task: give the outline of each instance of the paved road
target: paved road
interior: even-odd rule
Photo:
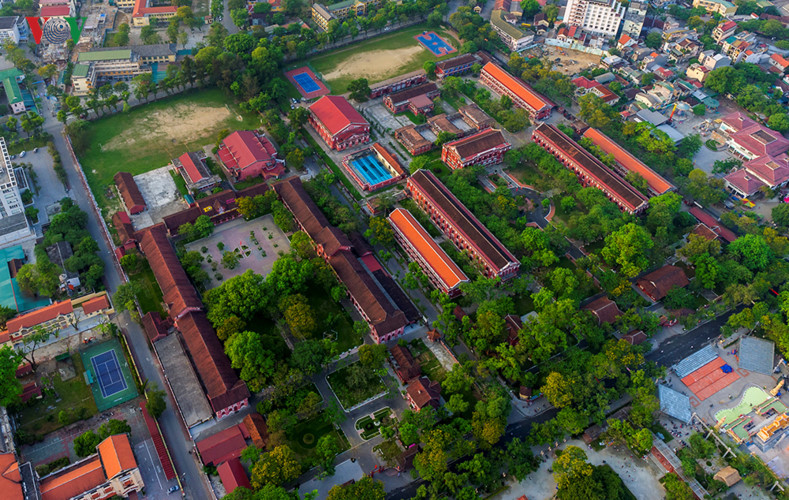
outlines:
[[[107,241],[100,217],[91,200],[87,187],[83,182],[66,144],[63,134],[64,125],[52,118],[49,103],[44,103],[42,114],[45,118],[44,130],[51,134],[66,171],[70,188],[69,194],[88,215],[89,219],[88,228],[90,234],[99,246],[99,254],[105,265],[105,283],[109,292],[113,293],[124,280],[111,251],[111,242]],[[175,404],[171,394],[168,394],[168,410],[164,413],[159,422],[176,466],[178,472],[185,475],[185,495],[194,499],[212,498],[202,479],[202,475],[190,453],[192,442],[180,419],[173,410]],[[145,334],[137,324],[129,320],[128,313],[118,316],[118,324],[127,331],[127,338],[140,363],[140,369],[143,377],[157,384],[159,388],[165,388],[161,367],[156,362],[149,348]],[[46,190],[48,186],[41,184],[42,190]]]
[[[720,329],[735,311],[730,311],[715,319],[701,325],[685,333],[671,337],[662,343],[654,350],[646,356],[647,359],[664,366],[669,367],[675,364],[720,335]]]

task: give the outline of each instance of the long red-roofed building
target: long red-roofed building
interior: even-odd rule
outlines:
[[[480,75],[482,83],[489,87],[494,91],[502,95],[506,95],[512,100],[514,105],[527,111],[531,120],[548,118],[555,104],[543,96],[532,89],[529,85],[514,77],[492,62],[489,62],[483,66]]]
[[[324,96],[309,107],[310,113],[309,122],[329,147],[339,151],[355,145],[365,143],[370,140],[370,125],[354,107],[343,96]]]
[[[408,179],[407,186],[413,199],[430,217],[459,250],[468,250],[472,258],[479,266],[483,274],[488,277],[498,277],[505,280],[516,276],[520,265],[519,261],[448,189],[432,172],[420,168]]]
[[[605,153],[614,157],[617,163],[621,168],[619,173],[624,175],[628,172],[633,172],[638,174],[646,180],[650,194],[656,196],[675,190],[675,186],[669,182],[599,130],[593,128],[589,128],[584,132],[583,137],[587,138]]]
[[[532,139],[560,161],[565,166],[575,172],[584,185],[595,187],[601,191],[624,211],[635,214],[643,212],[648,206],[648,199],[620,176],[611,170],[555,126],[543,123],[533,131]]]
[[[442,161],[452,169],[459,169],[474,165],[488,165],[501,163],[506,152],[511,149],[511,144],[506,141],[500,130],[492,129],[486,129],[467,137],[443,144],[442,152]]]
[[[439,290],[452,296],[457,296],[460,292],[459,287],[461,283],[468,282],[468,278],[459,267],[433,239],[409,211],[398,207],[389,216],[389,221],[394,233],[395,238],[413,260],[419,264],[432,284]]]
[[[149,6],[149,0],[135,0],[132,15],[132,21],[134,26],[145,26],[150,24],[150,18],[167,19],[175,16],[177,11],[177,7],[172,5],[165,5],[153,7]]]
[[[241,181],[253,177],[261,176],[267,179],[272,178],[277,178],[285,172],[284,161],[277,158],[277,152],[270,140],[257,132],[245,130],[246,131],[237,131],[227,136],[223,141],[217,153],[226,169],[236,180]]]
[[[707,212],[702,209],[695,206],[689,207],[689,212],[701,222],[704,224],[719,236],[729,243],[733,242],[737,239],[737,235],[727,228],[723,226],[720,222]]]
[[[132,175],[127,172],[119,172],[114,175],[114,180],[119,191],[122,199],[130,214],[135,214],[140,213],[146,209],[146,203]]]
[[[6,330],[0,333],[0,344],[9,341],[17,342],[36,329],[40,327],[48,331],[55,331],[68,325],[71,318],[73,318],[74,312],[73,306],[70,300],[64,300],[15,317],[7,321],[6,326]]]

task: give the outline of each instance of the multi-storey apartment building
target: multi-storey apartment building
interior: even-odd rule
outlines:
[[[520,51],[526,49],[534,40],[534,34],[523,30],[514,24],[510,23],[506,17],[510,15],[501,10],[493,10],[491,14],[490,22],[493,28],[496,32],[501,40],[513,51]],[[521,17],[518,14],[517,18]]]
[[[634,40],[638,40],[642,31],[646,15],[647,14],[648,2],[631,2],[626,11],[623,22],[621,34],[630,36]]]
[[[430,217],[459,250],[468,252],[471,259],[486,277],[500,277],[503,281],[516,276],[520,265],[519,261],[449,190],[431,171],[419,169],[408,179],[407,186],[412,198]]]
[[[616,0],[568,0],[563,21],[569,26],[576,26],[587,32],[608,37],[612,37],[616,35],[625,15],[626,7]]]
[[[737,9],[736,5],[726,0],[694,0],[692,4],[694,8],[702,7],[710,14],[717,13],[723,16],[735,15]]]

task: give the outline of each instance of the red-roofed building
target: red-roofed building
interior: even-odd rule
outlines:
[[[146,203],[132,175],[127,172],[119,172],[114,175],[114,180],[123,201],[130,214],[135,214],[140,213],[146,209]]]
[[[232,493],[236,488],[241,487],[251,489],[249,478],[241,463],[239,458],[233,458],[221,464],[217,467],[217,471],[227,494]]]
[[[384,105],[393,113],[398,113],[409,110],[416,115],[431,112],[433,108],[433,99],[439,96],[440,91],[435,83],[429,82],[410,87],[400,91],[386,95],[383,99]]]
[[[431,171],[420,169],[409,178],[407,185],[413,199],[431,218],[457,248],[468,251],[470,257],[480,267],[480,271],[487,277],[499,277],[504,281],[516,276],[520,265],[518,260],[449,190]]]
[[[506,141],[500,130],[494,129],[486,129],[469,136],[453,141],[444,144],[442,150],[442,161],[452,169],[459,169],[474,165],[488,165],[501,163],[506,152],[511,149],[511,144]]]
[[[123,211],[117,212],[112,216],[112,221],[117,233],[119,242],[120,242],[119,248],[121,248],[125,251],[134,248],[136,245],[135,231],[128,213]]]
[[[323,96],[309,107],[310,113],[309,122],[330,148],[339,151],[358,144],[370,141],[370,125],[354,107],[343,96]]]
[[[702,209],[695,206],[691,206],[688,211],[701,222],[711,229],[722,238],[726,241],[730,243],[737,239],[737,235],[727,228],[723,226],[720,222],[707,212]]]
[[[778,70],[782,73],[786,72],[789,67],[789,60],[779,54],[775,53],[770,56],[769,63],[770,65]]]
[[[722,22],[715,27],[712,33],[712,37],[717,43],[735,34],[737,23],[731,20],[727,20]]]
[[[547,118],[555,106],[551,101],[535,91],[529,86],[511,75],[493,63],[489,61],[482,69],[480,75],[482,83],[486,85],[498,93],[510,97],[514,105],[527,111],[531,120],[539,120]]]
[[[439,382],[432,381],[426,377],[419,377],[411,380],[408,385],[406,391],[406,398],[412,408],[419,411],[429,405],[437,409],[440,404],[440,399],[441,387]]]
[[[376,142],[370,146],[354,152],[344,157],[342,163],[344,169],[364,191],[371,192],[391,185],[401,181],[408,175],[396,158],[380,143]]]
[[[699,236],[709,241],[715,240],[721,237],[714,231],[705,224],[703,223],[698,223],[694,228],[688,235],[688,238],[692,234]]]
[[[727,143],[735,153],[748,160],[764,156],[778,156],[789,151],[789,141],[780,133],[757,123],[741,112],[734,112],[722,118],[720,129],[721,133],[728,138]]]
[[[6,326],[6,332],[2,332],[8,335],[8,339],[14,343],[22,341],[25,335],[33,332],[40,327],[47,331],[55,331],[68,326],[74,317],[74,312],[72,304],[70,300],[64,300],[27,313],[22,315],[17,316],[7,321]]]
[[[614,157],[619,168],[619,173],[625,176],[627,172],[634,172],[638,174],[646,180],[650,194],[656,196],[675,190],[674,186],[639,160],[626,150],[600,131],[594,128],[588,128],[582,136],[588,139],[597,146],[605,153]]]
[[[143,481],[127,435],[120,434],[108,437],[97,446],[97,453],[72,465],[46,476],[40,480],[41,500],[106,500],[114,496],[127,497],[143,489],[145,485]]]
[[[449,76],[456,76],[470,71],[473,65],[479,61],[476,55],[472,54],[465,54],[445,60],[436,63],[435,72],[437,78],[443,79]]]
[[[637,41],[632,38],[628,35],[627,34],[623,34],[618,41],[618,47],[620,50],[631,46],[637,45]]]
[[[14,453],[5,453],[0,455],[0,491],[5,500],[25,500],[32,497],[26,497],[23,491],[22,478],[20,472],[19,465],[15,457]]]
[[[411,259],[418,263],[430,281],[439,290],[452,296],[460,295],[459,285],[470,280],[459,267],[433,239],[409,211],[397,207],[388,218],[393,230],[395,238],[404,249]]]
[[[254,131],[236,131],[225,138],[217,153],[227,171],[235,180],[239,181],[262,175],[265,179],[280,177],[285,171],[284,160],[277,159],[277,152],[272,143],[264,136]]]
[[[599,85],[599,83],[584,76],[578,76],[570,81],[577,87],[582,89],[589,90]]]
[[[564,165],[575,173],[585,186],[592,186],[602,191],[623,210],[633,214],[642,213],[648,206],[648,201],[646,197],[631,185],[622,177],[611,170],[555,126],[544,123],[538,126],[533,132],[532,139],[555,157]]]
[[[207,156],[202,152],[186,152],[178,158],[173,161],[173,165],[185,181],[187,188],[191,191],[205,191],[217,186],[220,182],[219,177],[211,174],[205,162]]]
[[[243,449],[247,446],[241,429],[238,424],[219,432],[209,437],[196,442],[197,448],[204,465],[218,465],[231,459],[239,457]]]
[[[683,288],[689,284],[689,280],[683,270],[679,267],[671,265],[667,265],[663,267],[645,275],[636,281],[636,286],[640,289],[649,297],[654,301],[662,300],[673,287]]]
[[[103,293],[84,302],[81,305],[83,317],[90,317],[111,308],[110,302],[107,294]]]
[[[150,24],[150,18],[154,18],[162,20],[168,19],[176,15],[177,7],[170,5],[165,5],[154,7],[149,6],[149,0],[135,0],[132,15],[132,21],[134,26],[145,26]]]
[[[618,319],[622,314],[616,303],[606,296],[603,296],[591,302],[582,308],[592,313],[597,319],[599,324],[606,323],[612,323]]]
[[[141,321],[143,328],[151,343],[153,343],[167,336],[168,330],[168,325],[160,319],[158,312],[150,312],[141,317]]]
[[[42,6],[40,9],[40,17],[67,17],[74,16],[72,4],[67,5],[60,5]]]

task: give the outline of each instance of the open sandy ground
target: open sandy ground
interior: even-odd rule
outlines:
[[[325,80],[332,80],[340,78],[357,78],[364,77],[371,81],[386,79],[392,72],[393,68],[401,67],[406,65],[425,49],[420,44],[397,49],[385,50],[379,50],[357,54],[346,59],[337,65],[332,71],[322,74]]]

